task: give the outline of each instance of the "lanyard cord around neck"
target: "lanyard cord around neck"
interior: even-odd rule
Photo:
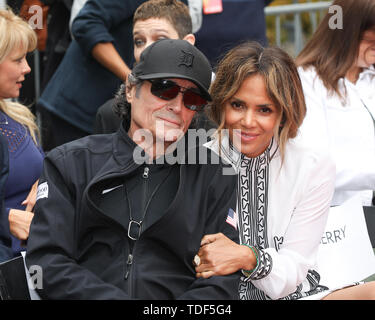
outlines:
[[[167,174],[165,176],[156,186],[153,191],[144,208],[141,218],[142,219],[138,221],[133,219],[131,206],[129,194],[128,189],[126,185],[126,182],[124,182],[124,187],[127,200],[128,204],[129,215],[128,236],[130,239],[135,241],[138,240],[141,232],[141,228],[149,206],[151,202],[151,201],[161,186],[166,180],[170,174],[173,168],[172,165],[168,170]],[[137,227],[138,228],[138,232],[134,238],[131,234],[131,230],[133,225]]]

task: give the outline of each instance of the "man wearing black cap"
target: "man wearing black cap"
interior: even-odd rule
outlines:
[[[176,158],[184,161],[167,162],[168,155],[179,153],[178,144],[184,141],[185,133],[196,110],[203,108],[211,98],[208,92],[211,76],[211,68],[205,56],[196,48],[184,40],[161,40],[151,45],[142,53],[140,61],[133,70],[126,84],[126,100],[123,105],[122,113],[130,115],[130,121],[123,124],[115,134],[89,136],[54,149],[46,157],[42,176],[39,183],[35,215],[31,226],[26,258],[27,266],[40,265],[43,271],[43,288],[37,290],[41,298],[58,299],[237,299],[239,274],[201,279],[196,278],[193,261],[203,235],[221,232],[238,242],[237,230],[226,221],[230,209],[235,209],[236,180],[234,176],[223,174],[223,164],[212,164],[186,163],[187,153]]]

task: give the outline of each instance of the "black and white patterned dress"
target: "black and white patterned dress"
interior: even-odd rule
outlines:
[[[321,285],[319,273],[314,269],[320,238],[323,232],[328,213],[330,200],[333,192],[334,178],[334,171],[329,161],[325,158],[291,144],[286,145],[285,158],[283,164],[276,141],[272,140],[269,146],[262,154],[255,158],[249,158],[237,151],[224,134],[220,145],[216,139],[205,145],[214,150],[234,167],[238,175],[238,199],[237,204],[238,224],[241,243],[257,247],[258,253],[258,266],[249,276],[242,275],[239,287],[240,300],[289,299],[298,299],[323,292],[327,294],[331,291],[325,286]],[[321,199],[315,207],[311,206],[317,198]],[[302,235],[307,232],[311,232],[311,237]],[[309,224],[309,219],[313,219],[315,223]],[[299,225],[301,229],[301,236],[299,236]],[[297,248],[306,246],[306,250]]]

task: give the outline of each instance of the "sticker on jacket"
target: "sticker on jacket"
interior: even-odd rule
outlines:
[[[236,212],[232,209],[230,208],[228,212],[228,216],[227,217],[226,222],[232,226],[237,230],[238,220],[238,216]]]
[[[37,193],[36,201],[43,198],[48,198],[48,190],[49,192],[48,184],[47,182],[43,182],[38,186]]]

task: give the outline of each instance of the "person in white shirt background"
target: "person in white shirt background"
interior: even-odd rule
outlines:
[[[310,40],[296,59],[304,91],[307,108],[307,115],[300,129],[299,138],[307,145],[328,150],[334,159],[336,166],[336,174],[335,191],[331,205],[340,205],[357,194],[361,197],[363,206],[370,206],[373,202],[373,191],[375,187],[375,70],[375,0],[337,0],[332,4],[341,7],[343,24],[341,28],[333,28],[331,21],[332,15],[328,13],[324,18]]]
[[[375,299],[375,282],[343,287],[328,288],[324,283],[320,283],[320,276],[316,269],[319,244],[324,231],[334,190],[335,172],[334,163],[328,154],[301,144],[295,138],[305,115],[306,109],[301,82],[294,61],[281,49],[274,47],[265,48],[254,42],[247,42],[229,51],[218,66],[215,80],[209,89],[213,100],[210,104],[210,115],[219,126],[215,139],[205,145],[215,151],[235,169],[238,175],[238,195],[236,211],[226,221],[239,231],[241,244],[237,244],[221,234],[206,235],[202,238],[201,247],[195,258],[197,277],[207,278],[216,275],[230,274],[239,270],[243,273],[239,288],[240,300],[267,299]]]

